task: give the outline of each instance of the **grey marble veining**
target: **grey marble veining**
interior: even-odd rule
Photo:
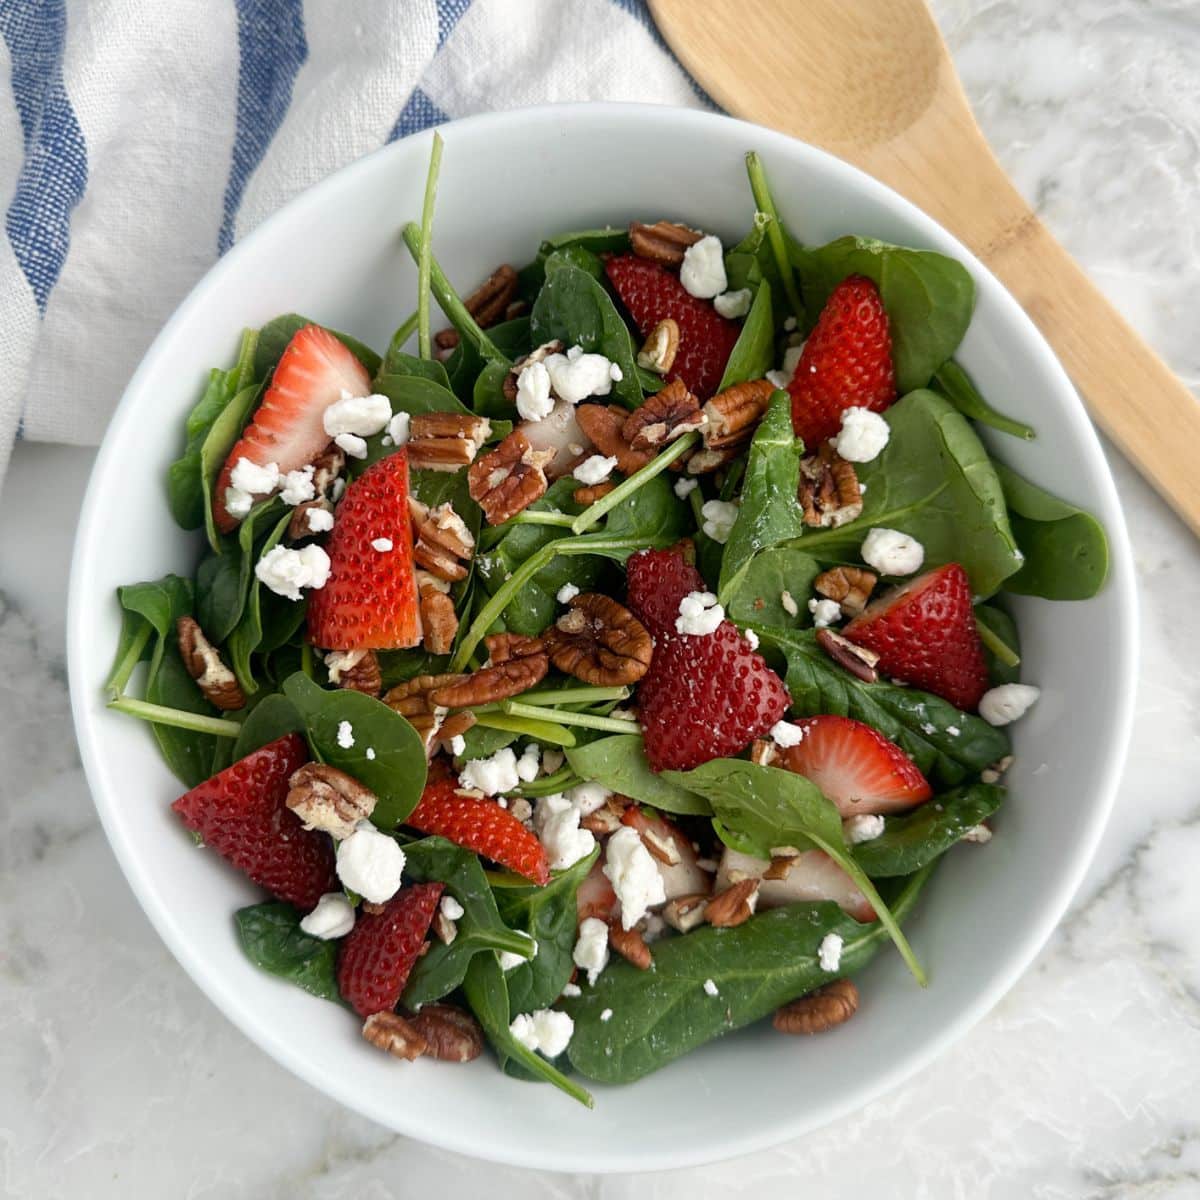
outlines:
[[[1144,643],[1135,739],[1112,824],[1073,911],[1031,971],[973,1033],[903,1089],[823,1131],[746,1160],[675,1174],[597,1179],[493,1168],[413,1143],[347,1113],[283,1071],[232,1028],[187,979],[151,930],[119,873],[94,816],[74,747],[64,676],[62,628],[70,540],[91,452],[61,448],[20,446],[0,500],[0,1151],[0,1196],[374,1200],[486,1190],[497,1198],[790,1196],[805,1188],[840,1200],[886,1196],[1004,1200],[1182,1200],[1200,1196],[1200,677],[1190,659],[1200,628],[1200,553],[1194,540],[1118,456],[1111,456],[1136,547]],[[1021,189],[1115,301],[1190,382],[1200,382],[1194,308],[1200,284],[1200,8],[1186,0],[940,1],[935,7],[984,128]]]

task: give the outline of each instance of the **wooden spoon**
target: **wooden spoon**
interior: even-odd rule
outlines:
[[[1034,320],[1081,391],[1095,420],[1194,531],[1200,534],[1200,404],[1107,301],[1019,195],[993,155],[973,117],[944,42],[923,0],[648,0],[658,26],[680,60],[711,96],[729,112],[813,143],[854,164],[907,197],[955,234],[996,274]]]

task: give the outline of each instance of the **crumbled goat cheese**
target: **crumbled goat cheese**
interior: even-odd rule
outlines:
[[[613,382],[621,382],[624,378],[623,372],[619,365],[615,362],[610,362],[609,373],[610,377]]]
[[[373,747],[367,747],[364,752],[366,758],[370,761],[374,761],[376,757],[376,752]]]
[[[840,604],[834,600],[823,598],[819,599],[813,598],[808,601],[808,609],[813,616],[815,628],[825,628],[839,621],[842,615]]]
[[[582,995],[582,989],[576,984],[569,982],[563,986],[561,996],[568,998],[575,998]]]
[[[408,412],[401,411],[394,414],[389,421],[387,427],[387,435],[395,446],[399,447],[408,443],[410,435],[410,416]]]
[[[727,287],[727,280],[722,243],[714,235],[706,235],[687,248],[680,269],[680,281],[687,292],[696,298],[711,299],[724,292]]]
[[[978,714],[995,727],[1006,725],[1022,717],[1038,699],[1040,695],[1040,688],[1031,685],[1011,683],[998,686],[985,692],[978,705]]]
[[[601,483],[607,480],[616,466],[618,461],[615,456],[607,456],[596,454],[590,456],[573,469],[572,473],[574,478],[582,484],[589,486]]]
[[[335,504],[340,500],[346,489],[347,485],[345,478],[339,476],[333,482],[330,494],[330,500]]]
[[[791,593],[787,590],[783,590],[780,594],[780,603],[785,612],[792,616],[797,616],[799,612],[798,605]]]
[[[589,781],[574,786],[565,793],[566,797],[580,812],[581,816],[587,816],[601,808],[612,794],[610,790],[598,782]]]
[[[311,544],[298,549],[277,545],[265,554],[255,566],[255,574],[259,581],[277,594],[297,602],[301,597],[301,588],[318,589],[324,587],[328,580],[330,571],[330,558],[320,545]]]
[[[253,497],[247,492],[235,487],[227,487],[225,491],[225,508],[231,516],[239,520],[247,516],[253,505]]]
[[[488,795],[496,795],[516,789],[520,782],[515,752],[510,747],[504,747],[488,758],[471,760],[465,764],[459,776],[460,786],[480,791]]]
[[[537,778],[540,768],[540,748],[537,743],[530,743],[525,746],[522,754],[516,763],[516,771],[519,778],[522,782],[531,782]]]
[[[380,537],[372,540],[371,545],[374,550],[379,553],[387,553],[392,551],[394,547],[392,540],[385,537]]]
[[[336,733],[336,738],[338,746],[343,749],[347,749],[352,748],[355,744],[355,739],[352,724],[347,720],[343,720],[339,722]]]
[[[444,917],[449,920],[456,920],[461,919],[464,915],[465,910],[459,901],[454,896],[446,894],[442,898],[439,905],[439,910]]]
[[[603,1023],[607,1023],[613,1017],[613,1010],[610,1008],[606,1008],[601,1012],[599,1020]]]
[[[323,660],[328,672],[329,682],[335,685],[339,685],[344,674],[350,671],[360,663],[367,652],[362,650],[340,651],[335,650],[325,653]]]
[[[924,560],[924,549],[921,543],[904,533],[886,528],[872,528],[864,539],[860,553],[865,562],[883,575],[900,576],[912,574],[919,570]]]
[[[789,346],[785,351],[780,370],[788,377],[789,381],[793,378],[803,352],[804,346],[802,345]]]
[[[612,363],[604,355],[584,353],[581,347],[575,345],[565,354],[550,354],[544,361],[554,395],[574,405],[591,396],[604,396],[610,394],[613,381],[611,370]]]
[[[819,946],[819,964],[822,970],[828,972],[836,972],[840,964],[844,943],[842,936],[834,933],[828,933],[822,940]]]
[[[594,985],[598,977],[609,962],[608,935],[608,924],[599,918],[589,917],[580,922],[577,940],[572,953],[572,960],[579,969],[587,972],[589,985]]]
[[[327,532],[333,528],[334,522],[334,516],[332,512],[324,508],[314,507],[307,510],[305,514],[305,520],[309,530],[314,533]]]
[[[738,515],[738,506],[731,502],[716,500],[709,500],[702,505],[701,512],[703,520],[702,527],[704,533],[718,543],[724,544],[728,539]]]
[[[566,797],[558,792],[537,800],[534,816],[534,829],[546,852],[551,869],[565,869],[590,854],[596,845],[592,832],[580,828],[581,811]]]
[[[551,394],[551,377],[544,362],[534,362],[523,368],[517,378],[517,390],[516,405],[519,413],[525,420],[540,421],[549,415],[553,409],[555,402]]]
[[[716,998],[719,994],[719,989],[715,982],[710,977],[703,982],[703,989],[708,996]]]
[[[744,317],[749,311],[751,304],[751,290],[747,288],[730,291],[726,291],[714,298],[714,307],[719,314],[728,319],[738,319]]]
[[[847,819],[844,824],[844,830],[848,841],[852,844],[858,844],[874,840],[883,834],[885,827],[885,820],[883,816],[875,814],[857,814]]]
[[[314,467],[310,464],[298,470],[289,472],[283,476],[280,496],[284,503],[293,507],[311,500],[315,498],[314,473]]]
[[[465,737],[460,734],[456,734],[450,740],[449,747],[451,752],[455,757],[459,757],[465,752],[466,746]]]
[[[681,599],[675,624],[676,630],[682,634],[694,636],[705,636],[713,634],[725,618],[725,611],[712,592],[690,592]]]
[[[648,908],[666,902],[664,882],[653,857],[645,847],[637,831],[627,825],[610,835],[607,845],[603,872],[611,883],[622,908],[621,920],[624,930],[632,929],[645,914]]]
[[[511,1021],[509,1029],[513,1037],[530,1051],[539,1052],[548,1058],[555,1058],[564,1052],[569,1044],[574,1030],[574,1022],[568,1014],[557,1010],[541,1009],[529,1014],[520,1014]]]
[[[348,456],[357,459],[362,459],[366,457],[368,448],[365,439],[360,436],[349,433],[343,433],[334,438],[335,444]]]
[[[803,739],[805,731],[789,721],[781,720],[774,725],[770,730],[769,736],[776,745],[782,748],[789,748],[799,744]]]
[[[967,830],[959,840],[966,842],[980,844],[985,844],[991,840],[993,833],[991,829],[985,824],[981,824]]]
[[[689,478],[685,477],[677,480],[674,485],[674,491],[678,498],[682,500],[686,499],[699,485],[699,481],[695,478]]]
[[[344,936],[352,930],[355,922],[355,909],[342,892],[332,892],[321,895],[314,909],[299,921],[301,930],[310,936],[323,940],[330,940]]]
[[[386,429],[392,417],[391,404],[387,397],[379,394],[355,397],[343,388],[340,399],[329,405],[325,410],[322,417],[324,432],[336,440],[339,435],[372,436]]]
[[[765,377],[776,389],[787,390],[791,379],[790,375],[780,370],[770,370],[765,373]]]
[[[873,461],[887,445],[890,435],[890,427],[885,419],[877,413],[863,407],[850,407],[841,412],[841,430],[833,439],[834,447],[843,459],[856,463],[867,463]]]
[[[556,594],[557,601],[561,604],[568,604],[575,597],[580,594],[580,590],[575,584],[568,582],[562,586]]]
[[[753,629],[747,629],[743,632],[743,636],[752,650],[757,650],[759,646],[759,640],[758,636]]]
[[[523,931],[518,930],[517,932],[528,939],[532,944],[531,955],[523,956],[514,952],[498,951],[498,959],[501,969],[506,973],[537,956],[538,944],[532,937]]]
[[[368,821],[361,821],[350,836],[338,844],[336,856],[336,869],[338,877],[347,888],[372,903],[383,903],[392,898],[399,889],[405,862],[405,854],[397,842],[391,837],[379,831]]]
[[[273,462],[260,465],[243,456],[239,458],[231,473],[230,482],[234,488],[252,495],[264,495],[275,491],[280,482],[280,470],[277,464]]]

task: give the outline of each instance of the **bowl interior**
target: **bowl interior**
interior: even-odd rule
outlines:
[[[1037,426],[1036,443],[989,436],[989,444],[1028,477],[1096,512],[1107,525],[1114,555],[1110,583],[1087,604],[1018,603],[1027,679],[1043,687],[1042,700],[1018,728],[1010,801],[986,850],[960,847],[941,868],[911,926],[912,941],[932,976],[921,994],[894,953],[883,952],[864,975],[861,1014],[834,1037],[792,1041],[755,1029],[713,1044],[630,1088],[598,1089],[591,1113],[554,1091],[505,1078],[489,1057],[455,1069],[424,1061],[401,1066],[365,1044],[348,1014],[255,970],[236,945],[231,913],[258,893],[211,853],[198,853],[167,807],[178,792],[143,725],[104,709],[101,688],[118,636],[117,584],[193,568],[200,542],[175,528],[163,502],[164,467],[178,453],[183,419],[208,367],[231,360],[241,328],[295,310],[382,347],[414,304],[415,270],[396,233],[420,208],[430,137],[409,138],[351,166],[294,201],[227,255],[194,291],[160,335],[135,375],[104,442],[85,502],[72,576],[69,662],[76,720],[88,777],[109,838],[145,910],[184,967],[242,1031],[302,1077],[376,1121],[447,1148],[517,1164],[569,1170],[635,1170],[708,1161],[775,1143],[851,1110],[917,1069],[983,1014],[1026,966],[1058,920],[1094,849],[1118,778],[1132,706],[1134,606],[1127,541],[1115,494],[1094,433],[1060,367],[1013,300],[946,232],[886,189],[823,153],[776,134],[707,113],[598,104],[476,117],[447,127],[434,245],[451,278],[466,290],[501,262],[526,262],[549,232],[666,216],[736,239],[753,212],[741,157],[751,147],[763,152],[782,214],[797,235],[814,244],[851,232],[952,253],[968,263],[978,283],[978,307],[960,357],[994,404]],[[792,1071],[801,1069],[820,1086],[797,1089]]]

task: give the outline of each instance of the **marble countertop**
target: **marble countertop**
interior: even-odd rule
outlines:
[[[905,1087],[850,1118],[767,1153],[699,1170],[633,1177],[570,1177],[487,1166],[398,1137],[340,1108],[269,1060],[225,1021],[176,965],[138,908],[103,838],[82,776],[68,709],[62,636],[70,544],[92,451],[19,445],[0,500],[0,1028],[0,1195],[18,1197],[385,1199],[422,1194],[458,1195],[485,1185],[493,1198],[680,1197],[716,1193],[780,1197],[814,1184],[822,1197],[968,1197],[974,1200],[1200,1198],[1200,677],[1189,652],[1200,631],[1199,546],[1117,453],[1110,453],[1135,547],[1144,639],[1133,747],[1110,827],[1072,911],[1027,976],[974,1032]],[[1200,278],[1200,13],[1194,0],[939,0],[935,7],[983,127],[1022,191],[1115,302],[1193,387],[1200,381],[1194,309]]]

